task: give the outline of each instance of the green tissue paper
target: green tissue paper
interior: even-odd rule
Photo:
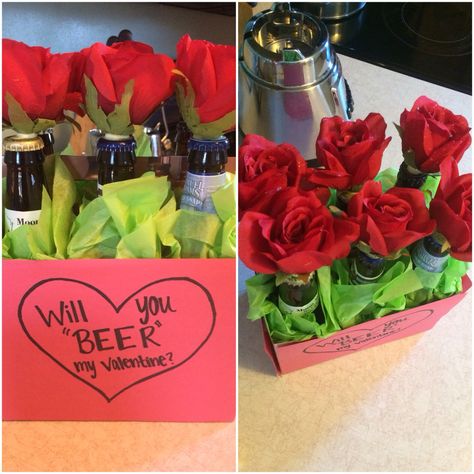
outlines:
[[[462,279],[469,265],[449,257],[447,268],[442,273],[430,273],[418,268],[414,269],[410,258],[407,253],[397,261],[387,261],[387,268],[380,280],[373,284],[349,285],[349,265],[347,259],[336,260],[331,267],[322,267],[317,272],[320,300],[320,307],[325,319],[323,323],[317,321],[314,313],[300,315],[283,315],[277,306],[277,291],[275,275],[257,274],[246,281],[249,305],[248,318],[253,321],[264,317],[271,337],[274,343],[306,340],[313,337],[324,338],[340,330],[399,311],[425,304],[431,301],[448,297],[462,290]]]
[[[108,184],[103,187],[103,196],[95,197],[96,182],[74,180],[59,156],[55,156],[50,176],[51,190],[43,189],[42,210],[38,225],[34,226],[25,225],[5,234],[3,238],[2,253],[4,258],[43,259],[86,258],[92,259],[107,258],[193,258],[235,257],[236,243],[235,223],[236,193],[234,175],[227,174],[227,184],[213,195],[217,214],[213,214],[177,209],[176,199],[167,177],[157,177],[151,171],[139,178]]]

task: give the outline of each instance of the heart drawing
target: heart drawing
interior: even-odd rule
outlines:
[[[376,325],[370,327],[356,328],[349,330],[343,330],[340,334],[333,337],[318,340],[305,348],[302,352],[309,354],[354,351],[362,347],[373,343],[376,341],[408,329],[413,326],[418,325],[433,315],[433,309],[426,309],[424,310],[418,310],[408,314],[399,317],[386,320],[382,319],[378,319]]]
[[[25,293],[18,306],[19,321],[24,332],[33,344],[67,372],[99,393],[109,402],[126,390],[145,381],[176,369],[192,359],[203,347],[210,338],[215,326],[216,312],[214,301],[209,291],[202,284],[188,277],[162,279],[148,283],[117,304],[101,290],[86,282],[67,278],[52,278],[38,282]],[[120,289],[115,289],[113,297],[119,299]]]

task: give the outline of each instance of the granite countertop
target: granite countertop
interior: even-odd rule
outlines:
[[[264,352],[260,324],[246,320],[247,303],[244,282],[252,273],[240,263],[239,274],[239,467],[241,471],[471,471],[471,292],[430,331],[333,360],[277,378],[270,360]],[[410,108],[417,96],[426,95],[457,113],[465,116],[472,125],[471,96],[466,95],[344,56],[339,56],[355,100],[354,118],[364,118],[370,112],[380,112],[388,123],[387,134],[394,138],[385,152],[382,168],[399,166],[401,159],[400,140],[394,126],[404,108]],[[471,148],[466,153],[460,165],[461,172],[469,172],[471,168]]]

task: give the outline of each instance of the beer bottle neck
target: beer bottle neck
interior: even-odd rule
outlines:
[[[427,174],[422,173],[409,167],[404,161],[400,166],[399,171],[397,175],[396,187],[412,188],[419,189],[423,185],[427,178]]]
[[[412,255],[412,260],[415,267],[419,267],[429,272],[438,273],[443,271],[447,264],[449,256],[449,252],[448,248],[443,249],[444,244],[446,243],[446,239],[440,233],[435,233],[435,234],[428,236],[417,242],[413,248]]]
[[[383,273],[385,268],[385,260],[383,257],[373,254],[369,254],[357,249],[355,249],[353,258],[351,258],[350,273],[351,282],[355,284],[376,283]]]

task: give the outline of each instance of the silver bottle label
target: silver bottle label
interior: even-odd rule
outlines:
[[[195,210],[210,213],[216,213],[216,211],[211,197],[213,193],[226,184],[226,174],[224,173],[216,175],[198,175],[188,172],[187,172],[180,208],[182,209]]]
[[[423,243],[423,239],[415,245],[412,255],[412,258],[414,265],[423,269],[429,272],[439,273],[443,270],[448,259],[448,255],[438,257],[430,254],[426,249]]]
[[[38,224],[41,210],[26,211],[20,211],[5,209],[5,221],[7,230],[10,231],[14,230],[22,225],[28,224],[33,225]]]

